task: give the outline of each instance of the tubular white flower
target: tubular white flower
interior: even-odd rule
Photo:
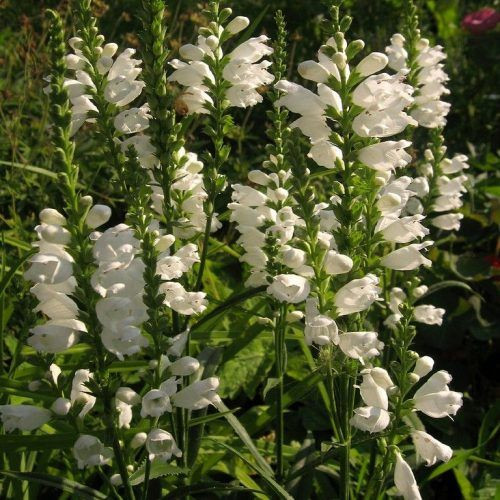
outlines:
[[[354,414],[350,421],[351,425],[363,431],[366,431],[372,433],[377,433],[386,429],[390,422],[390,415],[388,411],[377,407],[359,407],[354,410]]]
[[[415,269],[422,265],[429,267],[432,265],[432,261],[424,257],[420,252],[422,250],[432,245],[433,241],[428,241],[418,244],[411,244],[390,253],[381,259],[381,264],[385,267],[396,270],[406,271]]]
[[[91,467],[104,465],[108,463],[113,455],[113,453],[111,449],[104,446],[104,445],[97,437],[89,435],[81,435],[74,444],[73,451],[73,455],[77,461],[78,467],[80,469],[87,467]]]
[[[461,225],[461,221],[464,217],[464,215],[460,213],[448,213],[450,214],[445,214],[435,217],[431,219],[431,224],[436,227],[443,230],[450,231],[458,231]]]
[[[396,463],[394,471],[394,482],[398,491],[404,498],[404,500],[421,500],[421,496],[413,473],[409,465],[404,460],[398,451],[396,454]]]
[[[310,292],[310,285],[308,280],[304,277],[293,274],[284,274],[274,277],[273,282],[267,289],[268,293],[281,302],[294,303],[298,303],[304,301],[308,296]]]
[[[413,399],[415,409],[420,411],[433,418],[443,418],[450,415],[455,415],[462,405],[462,394],[457,392],[451,391],[447,385],[451,382],[452,378],[446,371],[439,371],[432,375],[416,392]]]
[[[429,233],[429,230],[419,222],[426,218],[422,215],[416,214],[417,215],[408,216],[397,219],[393,219],[392,217],[384,217],[380,219],[377,225],[377,230],[380,230],[385,240],[390,242],[399,243],[408,243],[418,238],[426,237]]]
[[[149,454],[150,461],[156,459],[162,461],[166,461],[170,460],[172,456],[178,457],[182,457],[182,451],[178,448],[174,438],[170,433],[161,429],[152,429],[147,436],[146,443],[146,448]]]
[[[412,144],[408,141],[402,140],[400,141],[386,141],[365,147],[359,150],[358,157],[361,162],[373,169],[381,172],[392,171],[396,169],[405,167],[412,160],[411,155],[404,150]]]
[[[427,466],[432,466],[438,461],[448,462],[451,458],[453,454],[452,448],[442,443],[427,433],[419,430],[412,431],[412,437],[416,450],[418,456],[425,460]]]
[[[352,280],[337,291],[334,301],[339,316],[360,312],[369,308],[374,301],[378,300],[379,295],[381,288],[377,286],[379,282],[378,278],[372,274],[368,274],[364,278]]]
[[[32,431],[40,427],[49,421],[52,416],[52,413],[46,409],[30,405],[20,405],[0,405],[0,418],[6,432],[11,432],[17,429],[24,431]]]
[[[380,355],[381,351],[384,347],[384,343],[378,340],[376,332],[347,332],[339,335],[339,346],[345,355],[354,359],[358,359],[363,365],[365,359],[369,359],[376,356]]]
[[[88,412],[94,407],[97,398],[89,393],[90,390],[86,387],[85,383],[89,381],[94,375],[88,370],[84,369],[80,369],[76,371],[72,382],[72,386],[70,396],[70,400],[73,407],[76,403],[83,406],[78,416],[82,420]]]
[[[414,308],[413,313],[413,317],[415,321],[426,324],[431,325],[441,325],[443,321],[443,317],[446,311],[441,308],[437,308],[432,305],[419,305]]]
[[[87,332],[84,323],[75,319],[59,319],[48,321],[44,324],[36,326],[30,330],[31,335],[26,342],[37,351],[56,354],[70,348],[78,342],[81,332]]]
[[[216,377],[209,377],[209,378],[197,381],[189,385],[175,394],[171,398],[172,402],[175,406],[191,410],[198,410],[206,407],[214,403],[219,397],[216,392],[219,385],[219,379]]]

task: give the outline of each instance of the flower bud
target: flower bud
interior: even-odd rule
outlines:
[[[122,484],[122,479],[120,475],[121,474],[115,473],[117,474],[113,474],[110,478],[110,483],[114,486],[118,486]]]
[[[37,391],[41,386],[41,382],[38,380],[34,380],[28,384],[28,389],[33,392]]]
[[[91,208],[86,217],[85,222],[89,228],[94,229],[106,223],[110,219],[111,215],[111,210],[110,206],[97,204]]]
[[[413,290],[413,297],[417,299],[422,297],[427,292],[428,288],[426,285],[421,285]]]
[[[156,368],[158,365],[158,361],[156,360],[150,360],[148,365],[150,369],[156,369]]]
[[[126,468],[127,472],[132,473],[133,473],[135,469],[134,470],[134,465],[130,464],[126,466]]]
[[[323,266],[326,272],[331,275],[345,274],[351,270],[353,266],[353,262],[351,258],[345,255],[340,254],[333,250],[329,250],[326,254],[324,259]]]
[[[346,50],[346,55],[349,60],[353,58],[364,48],[365,44],[362,40],[355,40],[350,43],[349,44]]]
[[[85,207],[91,206],[93,204],[93,200],[92,196],[88,195],[87,195],[80,198],[80,203]]]
[[[68,414],[71,408],[71,403],[68,399],[60,397],[60,398],[56,399],[53,404],[52,403],[51,410],[57,415],[64,416]]]
[[[250,22],[248,18],[243,16],[237,16],[226,26],[225,31],[233,35],[238,33],[245,29],[249,26]]]
[[[66,218],[61,213],[54,209],[50,208],[45,208],[40,212],[39,217],[40,221],[45,224],[57,225],[62,226],[66,224]]]
[[[408,375],[408,379],[409,383],[413,385],[413,384],[417,383],[420,379],[420,377],[415,373],[409,373]]]
[[[423,356],[417,360],[414,368],[413,372],[420,377],[424,377],[425,376],[432,371],[434,365],[434,361],[431,357],[427,356]]]
[[[297,322],[304,318],[304,313],[301,311],[292,311],[286,314],[286,320],[288,323],[292,323]]]
[[[271,179],[268,175],[263,172],[259,170],[253,170],[248,173],[248,178],[250,182],[260,185],[264,186],[268,185],[271,181]]]
[[[133,449],[136,449],[143,446],[146,441],[148,435],[144,432],[138,432],[132,439],[130,443],[130,447]]]
[[[175,241],[175,236],[169,234],[163,236],[156,241],[155,245],[155,249],[159,252],[163,252],[167,250]]]
[[[269,318],[263,317],[257,317],[256,322],[260,325],[266,326],[267,325],[273,325],[273,321]]]
[[[219,44],[219,40],[216,36],[212,35],[206,39],[206,41],[207,45],[213,50],[217,49],[217,48]]]
[[[199,361],[197,359],[190,356],[186,356],[177,360],[170,365],[170,369],[172,374],[178,376],[188,376],[193,374],[199,369],[200,365]]]
[[[388,63],[388,58],[385,54],[377,52],[373,52],[367,56],[363,59],[360,62],[356,67],[356,72],[365,77],[369,76],[382,70]]]
[[[338,52],[332,57],[332,61],[337,65],[339,69],[344,69],[347,63],[347,59],[346,55],[342,52]]]

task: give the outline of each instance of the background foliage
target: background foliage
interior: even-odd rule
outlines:
[[[500,219],[500,181],[498,177],[499,160],[495,135],[499,130],[498,95],[499,68],[498,51],[500,33],[498,29],[479,35],[467,34],[459,25],[464,15],[485,5],[479,0],[427,0],[419,3],[423,34],[445,46],[449,55],[447,69],[451,77],[451,112],[445,134],[450,153],[463,152],[471,156],[471,187],[463,211],[465,217],[458,235],[443,238],[433,256],[435,263],[424,280],[430,284],[452,279],[463,279],[472,289],[451,288],[435,293],[433,303],[448,310],[444,326],[420,328],[416,350],[440,359],[440,366],[454,375],[454,390],[465,392],[465,403],[453,426],[437,420],[436,436],[446,432],[446,442],[458,451],[456,459],[422,475],[419,482],[428,483],[424,498],[500,498],[498,442],[491,436],[500,418],[498,367],[500,329],[498,315],[498,255],[497,226]],[[39,208],[59,205],[47,132],[47,103],[42,94],[43,78],[47,73],[46,32],[42,17],[45,7],[58,8],[71,27],[71,9],[67,2],[51,0],[0,0],[0,217],[3,276],[11,270],[29,247]],[[258,324],[248,327],[247,315],[226,316],[222,323],[204,325],[197,336],[202,341],[224,346],[221,369],[222,394],[230,408],[240,408],[240,418],[263,446],[274,439],[268,433],[265,416],[260,409],[266,402],[264,383],[272,366],[271,339]],[[300,0],[242,0],[225,2],[236,11],[258,21],[255,31],[274,35],[273,13],[280,7],[284,12],[290,32],[290,68],[294,70],[299,61],[311,58],[323,38],[319,24],[324,10],[320,1]],[[354,17],[352,36],[364,39],[370,49],[381,50],[399,25],[404,0],[347,0],[344,5]],[[117,224],[123,217],[123,207],[111,180],[111,171],[100,145],[88,130],[79,136],[78,160],[82,166],[82,185],[96,200],[113,206]],[[233,152],[227,173],[232,181],[237,181],[264,159],[265,131],[264,114],[251,109],[242,111],[231,139]],[[20,356],[17,339],[24,339],[33,319],[28,312],[34,304],[18,271],[0,300],[0,327],[6,335],[6,358]],[[223,243],[211,254],[205,287],[214,303],[241,288],[241,269],[231,245],[235,239],[234,229],[226,225],[216,236]],[[94,5],[106,38],[126,46],[138,46],[137,0],[95,0]],[[287,422],[289,437],[304,445],[312,432],[320,440],[328,438],[328,423],[316,391],[310,391],[313,380],[299,386],[308,394],[305,406],[290,404]],[[170,13],[170,43],[173,49],[192,40],[204,19],[199,16],[199,2],[192,0],[172,0],[168,2]],[[305,356],[291,356],[286,380],[293,400],[295,388],[307,373]],[[196,120],[192,122],[189,133],[192,151],[203,149]],[[33,464],[9,464],[18,470],[45,470],[42,457]],[[27,370],[15,370],[21,388],[35,375]],[[257,301],[246,303],[246,309],[256,314],[263,305]],[[289,339],[289,351],[301,350],[297,343]],[[0,404],[7,392],[0,388]],[[8,444],[8,438],[0,435],[0,443]],[[220,474],[230,473],[221,467]]]

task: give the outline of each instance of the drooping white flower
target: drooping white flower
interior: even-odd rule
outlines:
[[[147,436],[146,443],[146,448],[149,454],[150,460],[158,459],[156,460],[166,461],[170,460],[172,456],[178,457],[182,456],[182,451],[178,448],[174,437],[168,432],[161,429],[152,429]]]
[[[297,303],[304,301],[308,296],[310,292],[310,285],[308,280],[304,277],[293,274],[283,274],[274,277],[272,284],[267,288],[267,292],[280,302]]]
[[[80,469],[87,467],[91,467],[104,465],[109,462],[113,454],[111,448],[107,448],[97,437],[89,435],[81,435],[74,444],[73,449],[73,455],[77,461],[78,467]]]
[[[339,316],[350,314],[368,309],[374,301],[378,299],[381,289],[378,285],[379,281],[377,277],[372,274],[368,274],[364,278],[352,280],[337,291],[334,301]]]
[[[50,320],[43,324],[34,327],[29,331],[32,335],[28,338],[27,343],[39,352],[54,353],[58,353],[70,348],[78,342],[80,334],[87,331],[84,323],[75,319],[58,319],[56,320]]]
[[[460,213],[448,213],[450,214],[445,214],[432,218],[430,222],[434,226],[440,229],[450,231],[458,231],[460,228],[462,218],[463,219],[464,215]]]
[[[448,462],[451,458],[453,454],[452,448],[442,443],[424,431],[414,430],[412,433],[412,437],[416,450],[418,456],[425,460],[427,466],[432,466],[438,461]]]
[[[365,360],[379,355],[384,346],[383,342],[378,340],[376,332],[347,332],[339,335],[339,346],[345,355],[354,359],[358,359],[363,364]]]
[[[406,462],[398,451],[396,454],[396,462],[394,472],[394,482],[398,491],[404,498],[404,500],[421,500],[421,496],[415,478],[411,469],[407,462]]]
[[[17,429],[24,431],[32,431],[39,428],[50,420],[52,413],[46,409],[30,405],[18,404],[20,405],[0,405],[0,418],[6,432],[11,432]]]
[[[462,405],[462,394],[457,392],[451,391],[448,386],[452,379],[451,375],[445,371],[438,371],[431,376],[416,392],[413,398],[414,406],[416,410],[420,411],[433,418],[442,418],[451,415],[455,415]]]
[[[329,250],[325,255],[323,263],[323,267],[326,273],[330,275],[335,275],[344,274],[348,272],[352,269],[353,265],[353,261],[349,256],[341,254],[333,250]]]
[[[390,416],[389,412],[381,408],[367,406],[369,407],[360,407],[355,409],[353,417],[350,420],[351,425],[363,431],[366,431],[372,433],[377,433],[382,431],[390,424]]]
[[[426,324],[431,325],[441,325],[443,321],[443,317],[446,311],[441,308],[437,308],[432,305],[419,305],[414,308],[413,313],[413,317],[415,321]]]
[[[160,385],[159,389],[152,389],[143,396],[142,400],[141,417],[145,418],[146,416],[159,417],[166,412],[171,412],[172,410],[171,398],[177,391],[177,385],[178,383],[174,376]]]
[[[83,406],[78,416],[82,420],[88,412],[94,407],[97,398],[91,394],[89,389],[85,385],[94,376],[89,370],[83,369],[78,369],[75,373],[72,383],[72,386],[70,396],[70,400],[72,405],[78,404]]]
[[[429,233],[429,230],[419,222],[426,218],[422,215],[418,214],[395,219],[391,217],[384,217],[379,220],[376,230],[380,231],[386,241],[397,243],[408,243],[418,238],[426,237]]]
[[[433,241],[428,241],[418,244],[411,244],[399,249],[392,251],[381,259],[381,264],[385,267],[396,270],[405,271],[416,269],[421,265],[428,267],[432,266],[432,261],[424,257],[420,252],[422,250],[433,244]]]
[[[198,410],[206,407],[214,403],[219,397],[216,391],[219,385],[219,379],[216,377],[210,377],[208,378],[194,382],[173,395],[171,398],[172,402],[175,406],[191,410]]]
[[[411,155],[404,150],[412,144],[408,141],[402,140],[400,141],[385,141],[372,145],[364,147],[358,151],[358,157],[361,162],[373,169],[381,172],[392,171],[396,169],[405,167],[411,160]]]

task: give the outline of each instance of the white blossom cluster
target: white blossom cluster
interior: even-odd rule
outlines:
[[[96,49],[99,53],[99,58],[97,62],[97,70],[99,74],[106,77],[106,85],[104,89],[104,97],[108,102],[120,107],[126,106],[139,97],[145,84],[136,78],[141,74],[141,61],[132,57],[135,53],[135,49],[127,48],[114,59],[118,49],[118,45],[114,43],[108,43]],[[88,119],[89,111],[97,114],[98,110],[93,100],[91,89],[95,90],[95,85],[90,76],[85,70],[89,62],[82,52],[83,39],[74,37],[69,40],[70,46],[74,51],[66,56],[67,68],[75,71],[75,78],[66,80],[65,84],[72,106],[72,134],[76,133],[85,122],[93,119]],[[143,106],[139,108],[132,108],[124,111],[118,115],[114,124],[125,133],[132,133],[145,129],[148,125],[148,106]]]
[[[441,45],[431,46],[429,40],[420,37],[416,47],[418,53],[417,58],[418,71],[416,76],[417,82],[415,102],[411,114],[421,127],[432,128],[443,127],[446,123],[446,117],[450,109],[450,104],[440,99],[450,93],[445,85],[449,78],[442,63],[446,56]],[[389,59],[389,67],[396,71],[408,71],[407,66],[408,54],[404,47],[405,39],[402,34],[397,33],[391,37],[391,45],[385,48]]]
[[[259,87],[269,84],[275,79],[267,70],[272,62],[261,59],[273,53],[273,49],[267,45],[268,37],[264,35],[257,37],[250,38],[236,47],[225,56],[222,46],[232,36],[248,27],[249,23],[248,17],[237,16],[224,27],[212,22],[209,27],[199,29],[208,36],[199,34],[196,45],[190,44],[183,45],[179,51],[181,58],[189,62],[173,59],[170,64],[175,70],[167,79],[185,87],[180,99],[186,108],[187,114],[208,114],[214,103],[209,84],[215,84],[216,76],[211,68],[215,60],[224,61],[222,76],[228,87],[224,96],[227,101],[227,105],[244,108],[253,106],[264,99],[258,91]]]

